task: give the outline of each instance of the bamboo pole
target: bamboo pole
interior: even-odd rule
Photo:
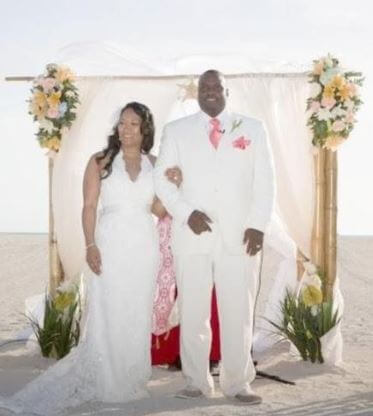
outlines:
[[[62,266],[58,252],[57,242],[55,234],[54,223],[53,209],[52,196],[52,188],[53,170],[54,164],[53,159],[49,157],[48,169],[49,177],[49,292],[52,297],[54,297],[57,288],[63,279],[64,275]]]
[[[314,159],[315,163],[315,205],[314,220],[312,238],[312,262],[320,268],[325,277],[324,294],[327,300],[331,300],[333,296],[333,289],[336,276],[337,235],[337,153],[326,149],[318,148]]]
[[[337,244],[337,164],[337,151],[326,150],[325,159],[325,215],[324,250],[325,250],[324,267],[324,271],[326,278],[325,294],[327,299],[331,300],[333,296],[333,288],[336,277],[336,266]]]
[[[325,241],[324,237],[325,227],[325,164],[325,149],[317,148],[317,152],[314,157],[315,181],[315,203],[313,227],[312,233],[311,256],[312,262],[324,272],[324,262],[325,246],[324,248]]]

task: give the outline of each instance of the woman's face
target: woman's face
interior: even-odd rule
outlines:
[[[124,147],[129,148],[140,148],[142,143],[143,137],[141,130],[141,117],[134,112],[131,108],[127,108],[122,114],[119,121],[118,128],[119,139]]]

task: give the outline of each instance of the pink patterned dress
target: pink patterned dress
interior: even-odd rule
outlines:
[[[164,333],[165,333],[171,329],[169,322],[168,322],[170,314],[175,302],[175,293],[176,289],[175,272],[173,265],[173,258],[170,246],[171,228],[172,218],[167,215],[159,221],[157,226],[159,234],[160,254],[160,264],[156,284],[156,288],[153,307],[152,322],[152,332],[156,337]]]

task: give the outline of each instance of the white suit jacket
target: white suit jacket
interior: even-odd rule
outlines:
[[[154,177],[156,193],[173,218],[172,233],[172,247],[175,254],[206,254],[212,251],[218,238],[221,238],[225,250],[234,255],[245,254],[243,239],[245,229],[252,228],[265,232],[274,207],[275,190],[273,160],[266,133],[261,121],[225,111],[217,117],[224,119],[223,134],[217,150],[209,141],[208,116],[202,112],[168,123],[164,129],[160,151],[154,171]],[[212,220],[212,232],[205,232],[199,235],[194,234],[186,222],[195,209],[205,212]],[[177,166],[182,170],[183,178],[182,185],[178,188],[167,180],[165,174],[166,168]]]

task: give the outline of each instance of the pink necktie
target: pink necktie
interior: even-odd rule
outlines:
[[[220,129],[220,122],[218,119],[214,118],[212,118],[211,120],[210,118],[211,129],[209,135],[209,137],[210,141],[216,150],[218,148],[219,142],[222,136],[222,132]]]

